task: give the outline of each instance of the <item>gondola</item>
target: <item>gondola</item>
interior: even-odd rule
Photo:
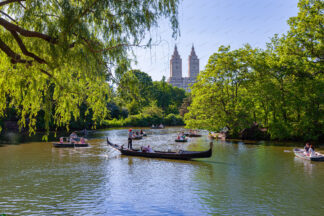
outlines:
[[[80,143],[70,142],[70,138],[66,137],[61,137],[60,140],[60,142],[55,142],[53,143],[53,147],[58,148],[67,148],[84,147],[89,147],[89,144],[87,143]],[[76,138],[73,140],[77,141],[80,141],[80,138]]]
[[[304,150],[302,149],[296,148],[292,151],[294,151],[295,156],[306,160],[315,161],[324,161],[324,155],[317,152],[316,151],[315,156],[308,156],[304,154]]]
[[[206,151],[185,151],[181,150],[177,152],[165,152],[161,151],[149,152],[141,152],[140,150],[136,149],[131,150],[124,148],[121,146],[112,143],[107,139],[107,144],[117,150],[121,152],[122,155],[135,156],[153,158],[171,159],[182,160],[189,160],[195,158],[207,158],[212,156],[212,143],[210,143],[210,149]]]
[[[175,139],[175,142],[187,142],[189,140],[187,139]]]

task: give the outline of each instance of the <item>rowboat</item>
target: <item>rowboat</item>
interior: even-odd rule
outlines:
[[[324,161],[324,155],[317,152],[315,152],[315,156],[307,156],[304,151],[304,149],[295,148],[294,150],[293,150],[296,157],[301,158],[306,160],[315,161]]]
[[[154,158],[173,159],[180,160],[189,160],[195,158],[207,158],[212,156],[212,143],[210,143],[210,149],[206,151],[187,151],[181,150],[176,152],[168,151],[167,152],[161,151],[147,152],[143,152],[138,149],[133,149],[131,150],[115,144],[111,143],[107,137],[107,144],[117,150],[120,151],[122,155],[133,156],[143,157]]]
[[[55,142],[53,143],[53,147],[58,148],[67,148],[84,147],[89,147],[89,144],[87,143],[83,143],[79,142],[80,140],[80,138],[77,138],[73,139],[73,142],[70,138],[66,137],[61,137],[60,140],[60,142]]]
[[[190,137],[200,137],[203,135],[199,134],[190,133],[186,133],[183,135]]]
[[[142,136],[136,136],[131,138],[134,140],[138,140],[142,139]]]
[[[185,139],[175,139],[175,142],[187,142],[189,140]]]

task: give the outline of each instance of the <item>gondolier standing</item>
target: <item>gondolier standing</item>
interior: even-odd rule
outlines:
[[[132,140],[133,134],[132,129],[129,129],[128,138],[128,149],[132,149]]]

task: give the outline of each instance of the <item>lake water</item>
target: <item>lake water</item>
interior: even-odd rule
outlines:
[[[305,161],[294,157],[291,147],[285,147],[254,145],[221,141],[214,141],[213,157],[206,159],[201,159],[190,161],[179,161],[121,156],[120,153],[106,145],[105,139],[107,135],[114,144],[127,144],[127,129],[97,131],[90,135],[89,142],[92,146],[88,148],[64,149],[53,148],[51,143],[39,142],[29,142],[17,145],[5,145],[0,148],[0,214],[15,215],[324,215],[324,163]],[[133,147],[150,144],[156,150],[178,149],[203,150],[208,149],[210,140],[205,136],[198,138],[190,138],[189,143],[174,143],[179,128],[169,128],[161,130],[147,130],[148,136],[142,140],[133,141]]]

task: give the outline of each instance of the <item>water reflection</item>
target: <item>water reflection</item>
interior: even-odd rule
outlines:
[[[294,157],[295,166],[297,167],[301,167],[301,165],[304,169],[304,173],[307,173],[308,175],[312,176],[314,166],[315,166],[314,162],[312,162],[307,160],[301,159],[303,158]]]

